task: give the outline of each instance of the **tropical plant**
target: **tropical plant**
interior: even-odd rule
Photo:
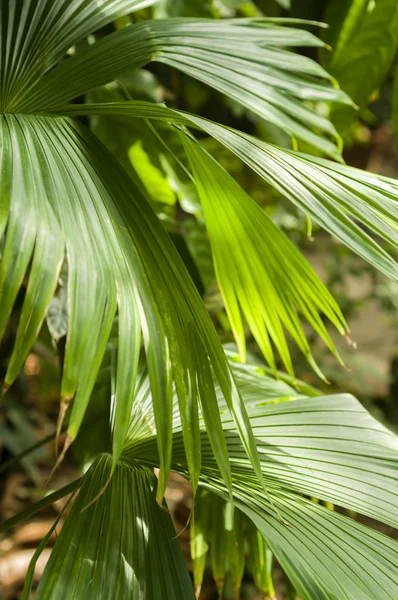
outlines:
[[[330,119],[315,109],[318,104],[353,106],[352,101],[318,62],[291,51],[291,47],[320,48],[325,44],[307,30],[311,23],[291,19],[257,18],[217,19],[175,17],[132,21],[121,17],[152,5],[151,0],[4,0],[0,1],[0,235],[0,334],[4,333],[17,296],[23,296],[18,328],[3,385],[4,394],[16,379],[46,317],[55,339],[65,335],[58,436],[66,423],[66,440],[58,465],[72,444],[84,468],[84,476],[1,525],[2,531],[69,493],[75,499],[37,590],[35,598],[192,598],[195,593],[163,500],[170,469],[190,479],[195,497],[191,528],[195,585],[200,588],[209,542],[215,576],[221,593],[227,564],[238,596],[245,560],[264,596],[273,594],[270,564],[274,555],[302,599],[395,599],[398,594],[398,544],[394,540],[349,518],[342,509],[357,512],[395,527],[398,521],[397,492],[398,439],[348,395],[324,396],[295,379],[289,344],[293,341],[321,377],[303,328],[311,327],[338,358],[326,321],[349,340],[348,329],[340,309],[305,258],[201,143],[203,133],[214,138],[342,243],[389,277],[398,280],[398,265],[378,239],[398,247],[397,182],[344,165],[341,156],[341,139]],[[277,146],[221,124],[153,101],[134,99],[132,72],[155,60],[204,83],[290,136],[293,149]],[[238,353],[224,348],[207,310],[180,255],[162,223],[152,182],[190,205],[193,213],[203,214],[217,280]],[[268,366],[245,364],[247,327],[251,331]],[[29,598],[35,561],[51,535],[50,531],[35,555],[27,575],[23,598]],[[119,127],[121,141],[111,148],[112,128]],[[158,16],[168,17],[171,3],[163,2]],[[108,34],[105,25],[117,21],[118,29]]]

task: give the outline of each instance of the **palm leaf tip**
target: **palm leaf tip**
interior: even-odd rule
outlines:
[[[268,363],[276,370],[274,345],[289,373],[294,374],[285,334],[287,330],[316,371],[321,374],[314,360],[300,322],[299,313],[308,321],[335,355],[341,360],[325,326],[319,314],[319,310],[331,321],[342,335],[348,336],[348,329],[338,305],[307,262],[297,250],[264,213],[216,161],[211,158],[197,143],[185,136],[185,144],[195,178],[203,208],[214,257],[216,272],[228,314],[240,352],[241,358],[245,360],[245,336],[242,318],[243,314]]]

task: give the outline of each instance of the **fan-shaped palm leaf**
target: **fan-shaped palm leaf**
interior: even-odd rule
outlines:
[[[86,475],[77,499],[72,508],[67,525],[61,532],[35,596],[36,599],[69,599],[89,597],[101,600],[131,598],[135,600],[159,599],[176,600],[194,598],[192,584],[170,516],[167,511],[156,504],[155,496],[156,480],[153,472],[147,469],[134,468],[125,463],[118,464],[110,483],[94,504],[88,508],[89,503],[101,492],[109,479],[112,467],[112,457],[104,455],[99,458]]]
[[[266,215],[215,160],[210,157],[200,146],[185,136],[185,144],[197,185],[212,246],[217,276],[229,317],[243,360],[245,356],[245,335],[240,310],[241,309],[258,344],[269,364],[276,368],[272,346],[272,342],[279,352],[288,371],[293,375],[293,367],[283,329],[284,325],[314,368],[318,370],[300,323],[298,310],[304,315],[334,352],[334,346],[316,308],[320,308],[344,335],[344,320],[336,303],[310,266],[296,249]]]
[[[227,416],[223,421],[231,460],[235,504],[250,518],[262,534],[302,597],[313,600],[320,598],[331,600],[337,597],[352,600],[359,598],[394,598],[398,589],[398,580],[395,565],[398,558],[398,546],[396,542],[338,514],[304,499],[302,494],[328,501],[372,517],[394,526],[398,524],[398,513],[395,501],[397,491],[396,470],[398,462],[398,439],[369,416],[356,400],[348,395],[298,399],[294,402],[267,404],[268,393],[262,390],[263,375],[251,371],[253,389],[257,384],[257,403],[253,397],[248,407],[248,413],[258,443],[263,474],[269,491],[268,498],[258,487]],[[202,436],[202,471],[200,485],[226,499],[205,434]],[[150,458],[157,447],[150,438],[136,436],[140,428],[137,422],[123,456],[127,459],[138,456],[148,464],[157,464]],[[176,412],[173,452],[173,467],[184,475],[178,419]],[[148,397],[142,396],[145,406],[150,406]],[[239,372],[233,367],[239,385]],[[224,403],[220,400],[221,411]]]
[[[124,416],[132,405],[136,364],[139,354],[141,328],[151,375],[153,397],[157,415],[164,476],[167,478],[171,447],[171,385],[175,381],[189,434],[186,438],[194,482],[200,468],[198,448],[197,401],[201,398],[208,423],[212,423],[212,436],[224,473],[228,479],[228,461],[215,399],[203,392],[212,388],[211,364],[224,389],[242,435],[247,436],[248,450],[255,460],[256,452],[250,436],[244,410],[229,373],[222,350],[205,309],[174,247],[145,199],[117,163],[87,130],[65,119],[6,115],[0,120],[3,142],[3,182],[11,181],[4,198],[10,205],[10,217],[6,235],[5,254],[12,248],[23,248],[18,257],[17,268],[10,262],[3,262],[2,322],[5,322],[34,250],[33,270],[39,259],[46,276],[33,297],[28,289],[14,354],[6,378],[7,385],[14,380],[46,311],[46,305],[54,288],[65,246],[69,268],[69,325],[61,394],[65,405],[75,397],[68,427],[69,438],[74,439],[79,429],[102,358],[117,305],[119,314],[119,356],[117,373],[114,454],[116,460],[120,453],[127,426]],[[48,214],[54,224],[52,231],[59,244],[58,255],[44,251],[51,239],[40,233],[47,220],[35,222],[38,214]],[[23,210],[30,215],[22,227],[14,222]],[[167,479],[162,479],[160,485],[161,494]],[[196,340],[196,350],[191,350],[192,339]],[[104,176],[110,167],[113,177]]]
[[[396,199],[398,188],[396,180],[371,173],[352,167],[340,165],[335,162],[280,148],[238,131],[185,112],[170,109],[163,105],[141,102],[126,102],[93,105],[64,107],[63,111],[69,115],[121,114],[150,119],[159,119],[203,130],[223,144],[247,164],[266,181],[282,193],[302,210],[348,247],[388,276],[396,280],[398,276],[397,263],[366,230],[388,241],[395,249],[398,245],[398,212]]]
[[[304,100],[352,103],[345,94],[328,83],[329,75],[314,61],[279,48],[281,46],[319,46],[323,44],[309,32],[280,26],[286,22],[271,19],[219,21],[180,19],[168,19],[140,23],[111,34],[46,74],[38,86],[25,95],[16,97],[7,110],[15,112],[34,112],[54,109],[73,98],[116,79],[132,69],[141,67],[153,60],[162,62],[183,71],[224,93],[265,119],[279,126],[292,136],[305,141],[340,161],[340,153],[335,144],[339,139],[332,123],[299,101]]]
[[[231,462],[235,505],[249,518],[262,535],[303,599],[310,600],[342,598],[346,600],[395,598],[398,588],[396,565],[398,554],[397,542],[326,508],[305,499],[302,494],[346,507],[396,527],[398,523],[396,470],[398,463],[398,439],[371,417],[351,395],[306,398],[290,387],[294,402],[274,402],[281,383],[261,373],[261,367],[230,363],[245,401],[245,388],[251,390],[247,400],[249,418],[258,442],[262,469],[268,491],[267,496],[260,486],[229,416],[220,389],[218,399]],[[125,562],[121,550],[132,511],[114,510],[111,515],[118,525],[109,530],[109,537],[99,535],[99,524],[106,500],[126,508],[131,498],[124,476],[130,481],[138,462],[149,467],[159,465],[155,422],[148,375],[140,374],[129,434],[116,472],[117,484],[114,479],[97,500],[94,509],[81,512],[98,494],[108,480],[112,459],[105,454],[86,476],[83,495],[74,514],[68,518],[56,546],[54,559],[47,568],[40,591],[46,597],[51,597],[53,581],[51,565],[56,564],[64,574],[66,567],[60,561],[67,551],[67,564],[72,568],[67,579],[63,575],[57,588],[60,594],[75,586],[80,572],[86,576],[98,573],[107,553],[116,562]],[[200,486],[228,500],[228,491],[219,472],[203,422],[201,426],[202,464]],[[173,468],[185,476],[189,473],[185,455],[177,397],[174,398],[174,425]],[[135,554],[128,553],[126,558],[137,577],[130,580],[128,589],[134,591],[137,578],[145,585],[147,569],[138,567]],[[69,542],[84,523],[93,533],[86,545],[73,546]],[[146,520],[148,533],[156,527],[157,518],[153,515]],[[151,497],[141,489],[140,506],[149,502]],[[137,528],[132,525],[130,544],[135,544]],[[285,382],[281,400],[285,400],[288,386]],[[224,568],[218,559],[217,567],[220,577]],[[206,548],[202,541],[200,553]],[[127,583],[123,575],[120,583]]]

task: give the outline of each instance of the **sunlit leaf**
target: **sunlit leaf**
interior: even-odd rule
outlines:
[[[190,158],[203,209],[214,257],[216,272],[229,317],[242,357],[245,357],[245,337],[241,312],[245,317],[251,330],[268,363],[276,369],[273,347],[277,349],[288,371],[293,375],[293,368],[285,336],[284,327],[289,332],[309,361],[316,368],[308,343],[301,327],[299,316],[300,312],[311,324],[333,351],[334,349],[328,333],[318,313],[320,309],[344,334],[344,320],[337,305],[308,263],[269,218],[215,160],[210,157],[198,144],[185,138],[187,153]]]
[[[398,248],[398,212],[396,200],[398,189],[396,180],[323,159],[283,149],[246,134],[185,112],[172,110],[162,105],[138,102],[127,102],[119,104],[73,106],[63,109],[67,114],[121,114],[150,119],[162,120],[203,130],[228,148],[259,175],[344,244],[382,272],[394,279],[398,280],[398,269],[396,261],[367,231],[385,239],[394,248]]]

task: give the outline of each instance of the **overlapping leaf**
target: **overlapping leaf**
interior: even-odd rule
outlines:
[[[307,31],[280,26],[290,21],[266,19],[213,21],[182,19],[168,19],[144,22],[111,34],[48,73],[34,90],[23,98],[16,98],[12,105],[12,111],[24,112],[51,110],[71,99],[118,78],[126,72],[144,65],[153,60],[162,62],[183,71],[222,92],[263,118],[275,124],[292,136],[304,141],[340,161],[340,153],[337,146],[339,139],[332,124],[300,101],[307,100],[316,101],[323,100],[350,104],[348,97],[330,84],[328,74],[314,61],[279,48],[281,46],[318,46],[323,44]]]
[[[57,540],[35,596],[36,600],[91,598],[101,600],[130,598],[136,600],[146,600],[150,598],[162,600],[176,600],[194,598],[192,585],[179,543],[169,513],[157,505],[155,498],[156,478],[151,470],[132,467],[124,463],[118,464],[109,485],[104,489],[112,470],[112,457],[103,454],[95,463],[85,477],[79,494]],[[88,508],[89,503],[102,492],[94,504]]]
[[[173,127],[166,123],[149,124],[141,119],[126,119],[122,116],[104,117],[94,117],[91,121],[91,129],[116,157],[130,175],[140,180],[148,197],[155,202],[173,205],[178,200],[186,212],[197,212],[199,203],[192,179],[184,163],[188,164],[182,143]],[[143,94],[144,85],[150,86],[152,94],[159,85],[155,77],[145,70],[141,70],[122,78],[118,82],[99,89],[89,95],[90,102],[119,102],[125,100],[127,95],[134,97],[140,92],[147,100],[149,93]],[[142,89],[138,88],[141,83]]]
[[[200,467],[198,405],[200,401],[221,468],[228,481],[228,458],[213,388],[213,372],[220,383],[251,457],[256,463],[256,450],[242,402],[232,380],[220,343],[203,304],[174,247],[146,200],[114,159],[85,128],[66,119],[7,115],[0,118],[2,146],[2,202],[9,205],[9,211],[1,271],[1,324],[3,329],[33,254],[30,276],[15,348],[6,377],[7,386],[14,380],[44,317],[57,281],[65,250],[69,267],[68,292],[68,331],[61,393],[64,411],[74,397],[68,428],[69,439],[74,439],[80,427],[105,349],[116,310],[119,318],[119,340],[115,402],[113,449],[115,464],[121,451],[128,427],[125,415],[130,412],[134,399],[135,376],[140,350],[141,329],[148,363],[162,466],[159,487],[160,498],[166,484],[171,455],[172,415],[172,384],[176,385],[184,427],[193,483],[198,478]]]
[[[3,0],[0,6],[0,28],[1,32],[0,49],[0,112],[9,110],[10,105],[30,94],[30,89],[47,70],[54,66],[73,45],[89,34],[122,15],[152,4],[155,0],[56,0]]]
[[[276,370],[273,347],[277,349],[288,371],[293,375],[293,367],[284,331],[285,327],[312,365],[317,368],[300,322],[299,312],[305,317],[334,352],[334,346],[318,312],[322,311],[344,335],[344,319],[336,303],[311,267],[293,245],[222,167],[194,142],[185,136],[185,145],[191,164],[202,205],[212,247],[217,276],[231,324],[243,359],[245,358],[245,335],[241,312],[245,317],[254,336],[268,363]]]
[[[250,394],[247,399],[247,409],[259,450],[262,469],[268,485],[276,490],[286,488],[346,507],[394,526],[398,524],[398,511],[394,498],[397,491],[396,471],[398,458],[398,439],[370,416],[351,395],[343,395],[307,398],[296,392],[295,402],[275,402],[275,393],[272,388],[280,383],[255,371],[251,367],[233,365],[233,370],[239,387],[246,401],[245,379],[250,378]],[[223,415],[222,420],[231,459],[233,476],[239,480],[252,479],[250,464],[244,456],[241,445],[233,431],[234,426],[227,414]],[[125,454],[137,451],[144,461],[148,445],[152,447],[156,432],[154,427],[150,436],[147,431],[141,439],[138,434],[147,417],[142,417],[131,430]],[[182,460],[179,416],[175,411],[173,461],[177,464]],[[205,435],[202,439],[203,474],[214,460]],[[150,394],[140,397],[147,409],[142,412],[150,412]],[[223,414],[226,405],[218,393],[219,407]]]
[[[348,395],[308,398],[297,393],[295,402],[285,402],[286,383],[279,402],[275,403],[281,382],[263,375],[261,366],[231,364],[245,400],[244,386],[250,381],[249,417],[257,438],[268,494],[261,488],[236,433],[219,390],[218,398],[231,461],[235,505],[250,519],[267,543],[250,561],[250,569],[256,573],[261,560],[268,564],[267,570],[257,574],[257,585],[270,588],[269,558],[264,551],[272,551],[304,600],[366,599],[371,600],[395,599],[398,588],[396,568],[398,545],[396,541],[305,499],[302,494],[335,503],[397,527],[398,512],[395,500],[397,492],[398,439],[372,418],[354,398]],[[132,511],[111,510],[120,527],[109,527],[112,544],[97,537],[100,525],[96,516],[103,510],[101,502],[124,503],[130,500],[129,492],[131,478],[138,462],[149,467],[158,465],[155,418],[153,414],[149,377],[141,371],[128,439],[113,480],[104,490],[112,464],[111,457],[102,457],[83,483],[85,495],[58,544],[53,561],[65,573],[60,557],[72,567],[68,582],[72,590],[81,577],[100,577],[97,568],[104,556],[102,550],[106,544],[114,561],[124,560],[120,551]],[[202,423],[202,443],[203,466],[199,486],[228,500],[228,492],[219,473],[212,449]],[[184,451],[178,400],[174,399],[174,423],[173,468],[185,476],[189,473]],[[210,532],[211,525],[202,524],[196,529],[194,547],[197,583],[200,584],[204,555],[209,551],[205,531]],[[72,545],[67,536],[84,530],[85,518],[90,524],[94,533],[85,544]],[[80,512],[97,494],[102,492],[91,510],[97,511],[91,520],[90,510]],[[235,550],[231,542],[226,560],[236,562],[242,558],[241,552],[234,558]],[[50,594],[52,582],[50,568],[42,586]],[[133,562],[134,572],[145,583],[146,572]],[[220,575],[226,570],[217,554],[216,572]],[[225,533],[232,530],[232,520],[225,514]],[[97,561],[89,560],[94,547],[100,550]],[[130,578],[128,590],[134,590],[135,578]],[[126,472],[129,482],[128,487],[123,477]],[[118,585],[111,577],[108,585]],[[215,511],[206,511],[210,519]],[[134,535],[129,538],[132,545],[136,539]],[[140,488],[140,498],[146,497]]]
[[[359,170],[330,161],[279,148],[248,135],[185,112],[169,109],[165,106],[142,102],[127,102],[67,107],[62,109],[69,114],[115,114],[168,121],[180,125],[191,126],[201,129],[218,140],[245,162],[257,173],[339,240],[382,272],[398,281],[398,267],[396,261],[377,241],[377,236],[383,237],[394,249],[398,248],[398,208],[397,204],[398,186],[395,180]],[[238,188],[218,166],[212,163],[212,169],[217,169],[228,185],[233,185],[234,198]],[[246,195],[239,191],[239,200],[233,199],[235,212],[242,202],[244,207],[248,201]],[[322,309],[336,323],[336,318],[324,303]],[[255,215],[251,220],[250,228],[257,226],[259,216]],[[205,199],[210,192],[207,183],[201,194]],[[212,199],[211,208],[217,211],[217,202]],[[231,245],[227,259],[231,260],[231,253],[235,252]],[[240,218],[248,219],[247,208]],[[230,203],[223,202],[223,212]],[[253,232],[248,233],[253,244]],[[245,270],[251,269],[245,260]],[[238,283],[234,271],[234,286]],[[283,276],[278,269],[278,278]],[[214,230],[213,235],[221,235]],[[267,271],[272,267],[267,263]],[[286,256],[295,256],[289,252]],[[217,194],[221,193],[218,185]],[[222,189],[223,198],[226,192]],[[335,315],[339,313],[334,309]]]
[[[396,527],[398,523],[398,512],[395,499],[397,493],[398,439],[373,419],[352,396],[346,395],[315,398],[299,398],[293,402],[266,404],[270,394],[262,389],[263,374],[251,372],[253,387],[257,378],[257,403],[253,398],[248,407],[249,417],[258,442],[262,468],[268,491],[266,496],[256,482],[227,416],[223,420],[230,455],[233,478],[234,503],[253,521],[304,600],[341,598],[345,600],[395,598],[398,591],[398,578],[395,567],[398,557],[398,543],[391,539],[303,498],[302,494],[328,501],[372,517]],[[224,487],[215,471],[215,461],[204,433],[202,439],[202,469],[200,486],[227,499]],[[126,459],[137,457],[149,464],[156,464],[155,431],[148,439],[136,437],[137,426],[124,453]],[[173,453],[173,467],[184,475],[181,438],[176,414]],[[225,403],[221,400],[219,406],[222,412]],[[149,406],[147,398],[143,404]]]

